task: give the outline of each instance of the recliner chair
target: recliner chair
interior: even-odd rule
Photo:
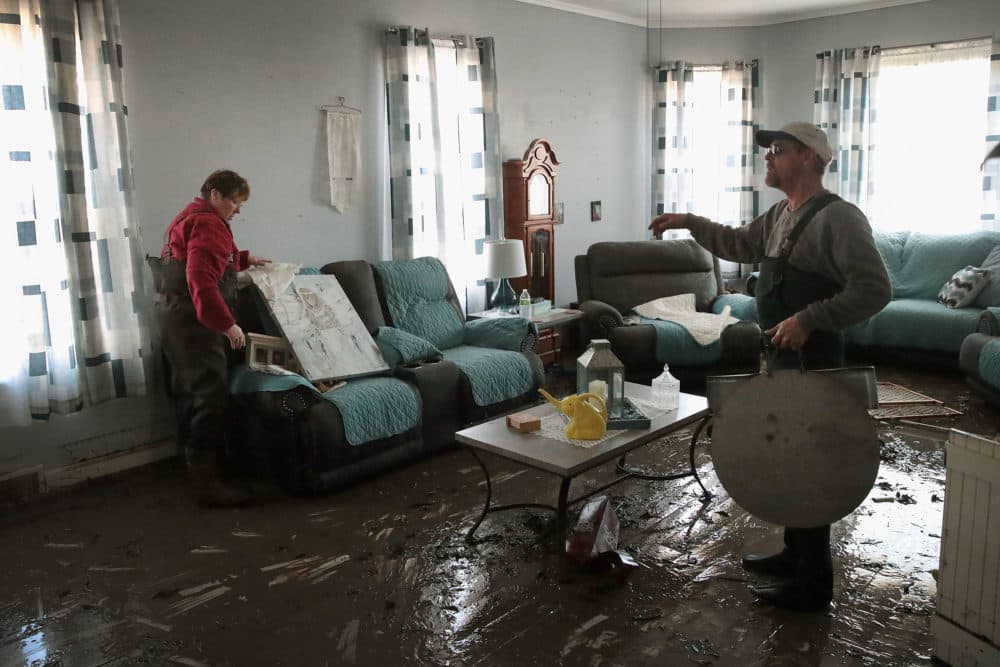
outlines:
[[[726,294],[718,259],[691,239],[661,241],[601,242],[591,245],[586,254],[574,257],[579,308],[585,313],[580,333],[584,342],[598,337],[610,340],[612,349],[623,363],[627,380],[648,384],[668,362],[672,373],[680,380],[685,391],[703,391],[707,375],[758,372],[760,367],[760,330],[756,322],[756,308],[752,298],[741,294]],[[702,348],[678,325],[660,320],[640,318],[631,311],[635,307],[658,298],[693,292],[697,311],[721,313],[726,304],[732,307],[732,315],[742,321],[724,329],[720,341]]]

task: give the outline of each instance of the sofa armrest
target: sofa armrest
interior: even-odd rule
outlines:
[[[584,340],[599,339],[610,339],[612,330],[624,326],[624,320],[622,314],[614,307],[604,302],[596,300],[588,300],[580,304],[579,308],[583,313],[583,332]]]
[[[503,317],[499,318],[483,318],[466,322],[464,326],[463,337],[463,343],[467,345],[515,351],[532,351],[537,341],[537,330],[534,324],[528,319],[519,317]]]
[[[454,442],[454,433],[461,428],[462,419],[460,402],[456,400],[460,378],[460,374],[456,365],[448,360],[416,362],[399,366],[394,369],[394,376],[416,386],[421,400],[422,434],[425,449],[433,450]]]
[[[756,300],[752,297],[745,294],[734,293],[721,295],[711,302],[711,312],[715,314],[721,314],[726,305],[732,309],[730,315],[742,321],[758,322],[758,318],[756,306]]]
[[[612,350],[623,364],[627,375],[631,369],[638,371],[663,366],[656,359],[657,334],[654,326],[647,324],[617,327],[608,332]]]
[[[993,336],[1000,336],[1000,307],[988,307],[983,310],[978,321],[977,328],[977,332]]]
[[[757,323],[749,320],[744,320],[727,327],[721,332],[721,338],[723,357],[728,368],[734,369],[728,372],[759,372],[762,349],[761,344],[761,331]]]

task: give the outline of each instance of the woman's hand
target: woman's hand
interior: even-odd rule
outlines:
[[[233,324],[230,328],[225,331],[224,334],[228,340],[231,348],[235,350],[244,348],[246,343],[245,335],[242,329],[237,324]]]
[[[687,217],[687,213],[665,213],[653,219],[647,228],[653,231],[654,238],[660,238],[662,232],[668,229],[681,229],[686,227]]]
[[[273,262],[270,259],[261,257],[252,256],[248,256],[247,262],[249,266],[261,266]]]

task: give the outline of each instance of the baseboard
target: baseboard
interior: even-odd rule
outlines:
[[[179,446],[174,438],[167,438],[159,441],[121,450],[68,465],[44,471],[44,486],[50,490],[67,487],[85,481],[120,472],[175,456],[179,454]]]

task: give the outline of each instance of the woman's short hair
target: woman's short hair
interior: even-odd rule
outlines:
[[[244,178],[234,171],[230,170],[216,170],[208,176],[201,187],[200,191],[203,198],[209,198],[212,190],[218,190],[223,197],[231,198],[237,196],[243,197],[245,199],[249,198],[250,190],[248,183]]]

